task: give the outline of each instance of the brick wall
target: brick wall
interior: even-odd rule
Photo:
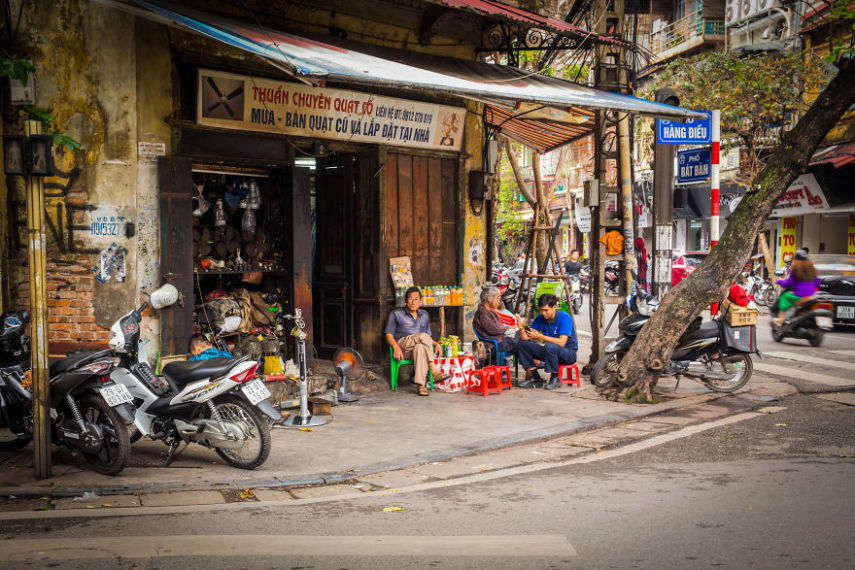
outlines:
[[[92,264],[85,255],[70,262],[47,261],[48,281],[47,291],[48,311],[48,334],[51,345],[59,345],[68,349],[74,345],[106,345],[110,337],[109,329],[102,328],[97,325],[93,305],[93,298],[97,284],[92,268]],[[16,305],[21,308],[29,308],[29,285],[28,278],[17,283],[15,295]]]

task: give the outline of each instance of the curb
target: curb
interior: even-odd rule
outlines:
[[[507,438],[489,440],[462,450],[417,456],[393,463],[379,462],[348,472],[324,472],[291,479],[287,475],[252,479],[247,479],[237,482],[174,483],[176,482],[125,485],[83,486],[47,488],[33,487],[0,487],[0,496],[33,497],[49,496],[55,498],[78,496],[87,491],[96,491],[100,496],[148,492],[215,490],[250,488],[303,488],[345,483],[368,475],[492,451],[504,448],[567,436],[602,428],[613,427],[631,419],[635,421],[680,409],[712,402],[727,397],[732,394],[712,392],[685,397],[651,405],[648,413],[628,416],[621,415],[607,421],[586,424],[568,429],[543,429],[526,432]],[[757,396],[764,399],[745,409],[752,409],[780,398],[768,396]]]

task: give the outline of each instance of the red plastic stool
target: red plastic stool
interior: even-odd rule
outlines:
[[[479,393],[486,397],[490,393],[495,392],[501,394],[502,390],[506,387],[510,390],[510,372],[509,367],[503,366],[488,366],[471,372],[472,376],[478,376],[480,383],[479,387],[467,391],[470,392]],[[507,381],[503,380],[505,375],[507,376]]]
[[[571,365],[559,365],[559,378],[562,384],[567,385],[575,385],[581,388],[581,380],[579,368],[575,363]]]

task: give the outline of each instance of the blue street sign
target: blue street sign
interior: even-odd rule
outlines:
[[[660,119],[657,120],[657,142],[663,144],[709,144],[711,141],[711,112],[703,111],[707,115],[706,119],[687,119],[685,123]]]
[[[705,181],[710,178],[711,152],[708,148],[683,151],[678,151],[677,155],[678,171],[677,179],[680,184]]]

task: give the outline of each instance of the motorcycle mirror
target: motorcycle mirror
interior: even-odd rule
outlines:
[[[176,287],[167,283],[150,294],[151,306],[155,309],[161,309],[172,305],[178,301],[178,291]]]

